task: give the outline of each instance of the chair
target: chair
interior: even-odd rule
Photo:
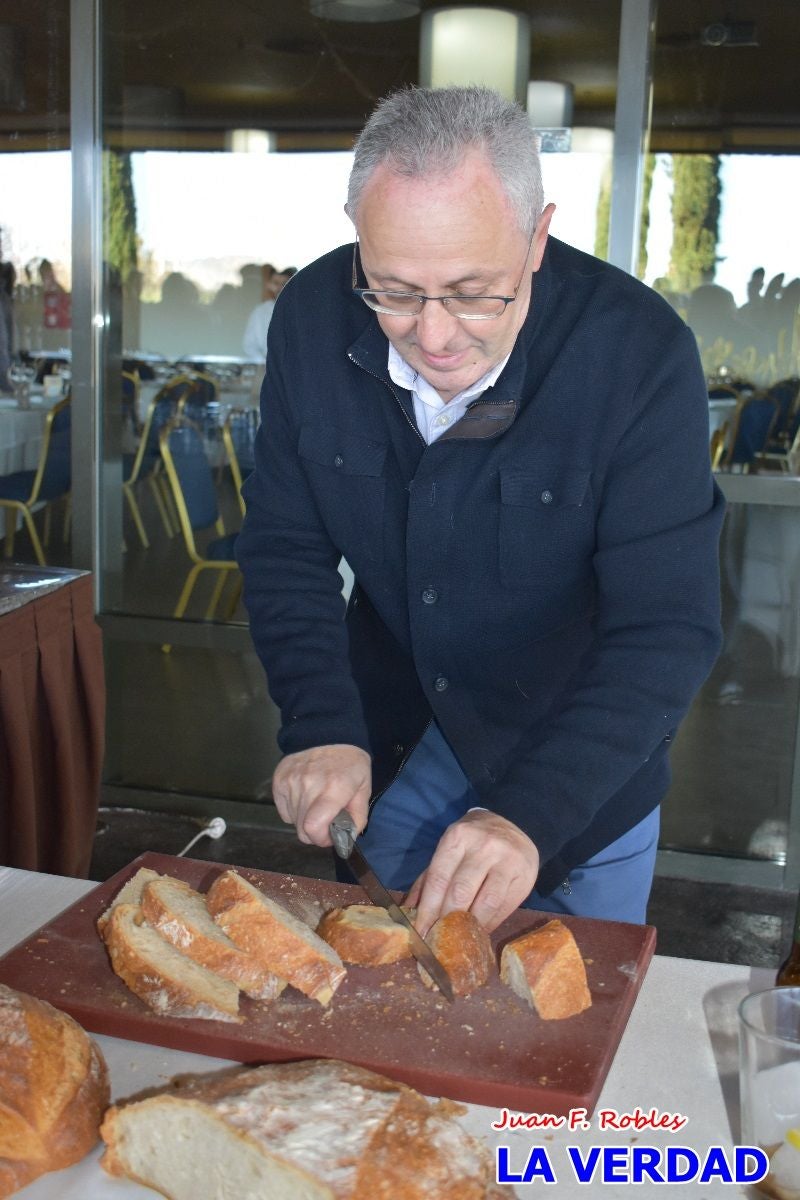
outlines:
[[[778,416],[778,402],[765,393],[757,393],[739,404],[736,411],[730,441],[721,464],[726,471],[738,466],[745,473],[749,472],[751,466],[764,451]]]
[[[767,450],[778,454],[785,453],[793,440],[800,422],[800,414],[798,410],[798,399],[800,399],[800,378],[787,378],[774,383],[766,389],[766,394],[778,402],[778,417],[772,430]]]
[[[47,413],[39,461],[35,469],[16,472],[0,478],[0,507],[5,508],[5,557],[13,558],[15,530],[19,515],[24,520],[39,566],[46,566],[46,560],[33,518],[34,506],[46,505],[45,545],[48,541],[50,504],[63,497],[68,497],[71,489],[71,397],[67,396],[59,402]],[[65,538],[67,527],[68,514],[65,514]]]
[[[230,468],[242,515],[246,512],[244,502],[241,492],[242,484],[254,468],[254,442],[259,423],[259,413],[255,409],[233,408],[229,413],[223,427],[223,439]]]
[[[148,406],[148,410],[140,429],[138,447],[133,455],[123,455],[123,488],[132,514],[139,511],[134,492],[135,485],[143,480],[147,481],[167,536],[172,537],[176,531],[168,511],[169,496],[162,491],[160,436],[162,430],[177,414],[181,403],[192,389],[192,379],[186,375],[178,375],[167,381],[159,390]],[[146,548],[149,544],[144,528],[136,523],[142,545]]]
[[[149,543],[131,480],[137,458],[143,426],[138,414],[140,382],[139,373],[122,370],[122,410],[123,444],[122,462],[123,466],[123,491],[142,546],[148,549]],[[124,447],[137,443],[137,449],[132,452]]]
[[[161,454],[187,552],[192,563],[173,614],[177,619],[184,615],[198,576],[205,570],[218,571],[218,577],[205,614],[206,621],[212,619],[228,575],[239,570],[233,554],[236,533],[226,533],[219,509],[212,470],[205,453],[202,434],[195,424],[184,417],[177,417],[162,429],[159,437]],[[220,536],[207,543],[204,555],[198,551],[194,534],[213,527]]]

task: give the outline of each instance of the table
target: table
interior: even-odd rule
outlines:
[[[584,1156],[595,1146],[688,1146],[704,1158],[712,1145],[729,1149],[738,1140],[738,1104],[736,1007],[744,995],[772,984],[774,973],[760,969],[655,956],[605,1084],[590,1129],[570,1133],[563,1129],[535,1132],[525,1128],[502,1132],[491,1128],[501,1117],[499,1111],[471,1104],[462,1120],[465,1127],[492,1147],[507,1146],[511,1171],[521,1172],[533,1146],[544,1147],[563,1197],[586,1197],[588,1187],[577,1182],[566,1152],[567,1145],[579,1146]],[[93,886],[84,881],[0,868],[0,954],[6,951]],[[109,1063],[113,1098],[120,1098],[162,1082],[179,1072],[208,1071],[228,1064],[220,1060],[102,1036],[96,1037]],[[19,1193],[20,1200],[155,1200],[151,1190],[106,1176],[98,1164],[99,1149],[72,1168],[43,1177]],[[633,1113],[635,1109],[688,1116],[689,1122],[681,1132],[599,1132],[600,1112]],[[595,1186],[605,1200],[632,1200],[648,1187],[613,1182]],[[747,1189],[714,1181],[699,1190],[712,1200],[747,1195]],[[700,1184],[658,1184],[655,1196],[696,1196]],[[542,1180],[515,1188],[520,1200],[542,1195]]]
[[[20,410],[14,397],[0,397],[0,476],[24,470],[32,470],[37,467],[41,450],[47,412],[60,397],[45,397],[34,388],[31,397],[31,409]]]
[[[233,408],[259,408],[260,390],[263,374],[258,374],[237,384],[225,383],[219,387],[217,398],[220,425],[223,424],[228,413]],[[159,381],[145,381],[140,384],[137,407],[137,414],[140,421],[144,421],[150,404],[164,383],[164,379]]]
[[[94,618],[92,579],[87,572],[16,565],[0,567],[0,864],[34,870],[46,870],[77,876],[88,874],[96,822],[104,747],[105,697],[102,637]]]

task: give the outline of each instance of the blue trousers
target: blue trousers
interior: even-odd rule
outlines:
[[[427,866],[445,829],[480,802],[437,724],[433,722],[405,764],[399,776],[373,806],[368,826],[358,843],[384,885],[404,892]],[[556,913],[644,923],[654,871],[659,832],[659,809],[655,810],[635,827],[570,873],[569,879],[546,898],[534,889],[522,906]]]

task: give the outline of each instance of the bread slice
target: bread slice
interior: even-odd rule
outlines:
[[[0,1197],[8,1197],[39,1176],[81,1161],[97,1142],[100,1123],[109,1101],[108,1075],[102,1052],[72,1018],[42,1000],[0,984]]]
[[[587,982],[584,963],[571,930],[558,919],[553,920],[514,939],[502,948],[500,963],[501,978],[545,1020],[569,1018],[591,1007],[592,1001]]]
[[[455,1117],[464,1110],[448,1102],[434,1103],[403,1085],[345,1062],[314,1060],[216,1072],[175,1083],[145,1098],[110,1108],[100,1132],[108,1147],[101,1163],[110,1174],[126,1176],[160,1191],[171,1200],[244,1200],[245,1196],[280,1200],[483,1200],[500,1194],[493,1183],[493,1161],[487,1147],[462,1129]]]
[[[456,910],[438,918],[426,938],[427,943],[449,975],[454,995],[469,995],[485,984],[496,968],[494,953],[489,935],[470,911]],[[419,973],[426,986],[433,988],[435,984],[420,964]]]
[[[118,904],[130,904],[139,905],[144,887],[150,882],[162,878],[159,873],[147,868],[140,868],[123,886],[115,896],[111,904],[101,915],[97,921],[97,928],[102,936],[112,910]]]
[[[234,983],[221,977],[188,958],[145,923],[140,908],[132,904],[117,904],[112,909],[103,933],[113,969],[129,988],[159,1015],[241,1022],[238,1012],[239,989]]]
[[[371,904],[355,904],[347,906],[335,908],[324,914],[317,928],[318,934],[337,951],[344,962],[366,966],[374,966],[393,963],[412,957],[409,931],[394,921],[386,910],[379,906]],[[403,909],[412,922],[416,913],[416,909]]]
[[[215,880],[206,896],[207,908],[215,920],[233,942],[265,967],[325,1007],[346,975],[346,971],[338,954],[309,927],[234,871],[226,871]]]
[[[235,945],[215,922],[208,911],[204,897],[184,881],[165,876],[146,883],[141,893],[141,908],[145,921],[190,959],[234,983],[254,999],[274,1000],[286,986],[286,982],[267,970],[251,956]]]

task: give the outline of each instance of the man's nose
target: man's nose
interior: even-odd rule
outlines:
[[[459,328],[459,320],[451,314],[440,300],[427,300],[423,306],[422,311],[417,319],[417,333],[418,339],[423,348],[430,352],[434,352],[445,347]]]

